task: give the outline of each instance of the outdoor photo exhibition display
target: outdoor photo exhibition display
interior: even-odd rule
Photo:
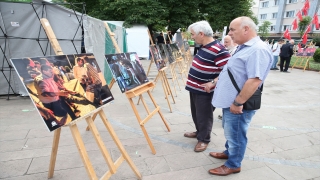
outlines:
[[[316,48],[299,48],[297,52],[296,56],[313,56],[316,50]]]
[[[165,67],[166,67],[166,66],[165,62],[160,53],[159,48],[154,45],[150,45],[152,46],[149,46],[152,57],[156,65],[158,71]]]
[[[174,58],[174,59],[178,60],[176,59],[183,58],[179,47],[177,43],[172,43],[174,44],[170,44],[171,50],[172,50],[172,54]]]
[[[165,56],[166,58],[167,56],[168,61],[170,64],[174,62],[175,62],[175,60],[172,53],[172,48],[171,50],[170,44],[163,44],[159,45],[161,46],[161,52],[162,50]]]
[[[92,111],[113,100],[114,99],[108,87],[100,69],[93,54],[73,54],[71,55],[64,55],[24,58],[10,59],[13,65],[37,110],[47,127],[49,131],[53,131],[64,125],[66,125],[82,116],[89,114]]]
[[[123,93],[134,88],[146,83],[149,82],[149,81],[143,68],[138,56],[135,52],[131,52],[129,53],[125,53],[111,54],[105,55],[105,57],[108,63],[112,73],[122,93]]]

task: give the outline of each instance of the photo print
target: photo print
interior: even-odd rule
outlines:
[[[185,52],[187,52],[190,48],[188,41],[184,41],[184,45],[183,43],[184,47]]]
[[[172,54],[175,59],[182,58],[182,55],[179,47],[177,43],[174,43],[170,44],[170,45],[172,52]]]
[[[15,69],[28,92],[37,110],[41,116],[49,131],[53,131],[89,113],[114,99],[110,91],[100,70],[93,54],[76,54],[72,55],[65,55],[38,57],[11,59],[11,61]]]
[[[165,67],[165,65],[166,67],[165,62],[160,53],[159,49],[156,49],[158,48],[154,45],[151,45],[149,48],[153,59],[155,63],[158,70],[158,71]]]
[[[297,52],[296,56],[313,56],[316,50],[316,48],[299,48]]]
[[[129,53],[125,53],[111,54],[105,55],[106,60],[108,63],[114,77],[122,93],[132,89],[141,85],[149,81],[143,68],[139,58],[137,54],[135,52],[131,52]]]
[[[165,55],[166,56],[168,61],[169,61],[170,64],[174,62],[175,62],[175,60],[172,53],[172,48],[171,50],[170,44],[163,44],[161,45]]]

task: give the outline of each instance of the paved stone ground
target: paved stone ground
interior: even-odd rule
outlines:
[[[257,112],[252,121],[248,134],[248,145],[241,173],[223,177],[212,176],[208,173],[209,169],[222,165],[224,161],[215,159],[209,156],[210,151],[223,151],[225,140],[221,123],[217,116],[221,114],[221,109],[217,109],[214,113],[215,119],[212,132],[212,141],[205,152],[195,153],[193,149],[197,140],[183,137],[184,132],[195,130],[190,114],[188,93],[182,86],[181,91],[177,90],[176,103],[171,103],[174,112],[170,113],[160,82],[156,86],[152,93],[171,128],[171,132],[167,131],[159,115],[156,115],[145,125],[157,152],[153,155],[144,137],[126,97],[122,94],[116,84],[112,89],[115,100],[103,108],[108,118],[129,155],[143,176],[143,180],[178,180],[237,179],[280,179],[290,179],[294,180],[307,179],[320,180],[320,73],[295,69],[288,74],[277,71],[271,71],[264,85],[262,109]],[[50,155],[53,137],[53,133],[48,132],[35,110],[31,100],[27,97],[17,97],[11,96],[8,102],[5,96],[0,96],[0,179],[13,180],[24,180],[47,179]],[[60,142],[55,170],[53,179],[89,179],[68,127],[63,127]],[[85,131],[86,123],[83,119],[78,124],[81,135],[84,141],[91,161],[98,176],[101,177],[108,168],[100,152],[90,131]],[[108,149],[115,161],[119,156],[119,151],[100,119],[98,117],[95,122]],[[125,161],[111,178],[115,180],[122,179],[132,180],[137,178]],[[146,116],[143,106],[139,104],[138,108],[142,117]],[[152,66],[151,79],[156,76],[155,66]],[[146,70],[150,61],[142,60]],[[147,104],[151,107],[151,101],[146,98]]]

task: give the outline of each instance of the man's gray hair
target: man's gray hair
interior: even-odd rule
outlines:
[[[257,28],[256,24],[254,22],[250,17],[243,16],[241,17],[240,18],[241,23],[240,28],[243,28],[244,26],[248,26],[248,27],[256,32],[256,28]]]
[[[205,36],[213,37],[213,31],[209,23],[208,22],[203,20],[204,21],[199,21],[190,25],[188,28],[188,31],[191,32],[191,29],[197,34],[201,32],[203,32]]]

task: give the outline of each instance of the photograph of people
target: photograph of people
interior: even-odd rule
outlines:
[[[88,62],[95,62],[95,57],[91,54],[82,54],[80,55],[66,55],[39,57],[16,59],[11,59],[12,63],[14,66],[35,105],[44,122],[49,130],[52,131],[75,120],[108,102],[114,99],[107,85],[102,86],[105,79],[101,80],[98,69],[97,64],[92,65]]]
[[[131,53],[127,53],[111,54],[105,55],[105,57],[108,63],[114,77],[122,93],[126,91],[130,90],[136,87],[149,81],[139,59],[138,55],[136,53],[132,52]]]

